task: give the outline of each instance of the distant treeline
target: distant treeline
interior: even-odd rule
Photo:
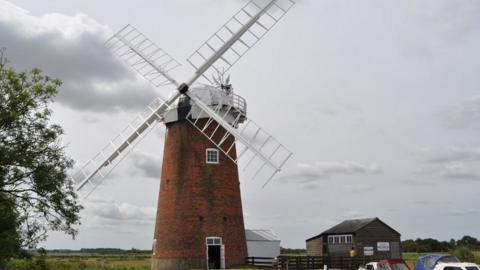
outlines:
[[[280,249],[280,253],[283,254],[306,254],[306,249],[297,249],[287,248],[281,247]]]
[[[141,250],[133,248],[128,250],[121,249],[115,248],[83,248],[79,250],[61,249],[59,249],[45,250],[49,253],[84,253],[105,254],[123,254],[142,253],[151,253],[151,250]]]
[[[477,238],[469,236],[465,236],[458,240],[452,239],[449,241],[441,241],[434,239],[430,238],[424,239],[408,240],[402,241],[402,252],[416,252],[420,253],[427,252],[447,252],[453,250],[458,247],[466,247],[472,250],[480,250],[480,243]]]

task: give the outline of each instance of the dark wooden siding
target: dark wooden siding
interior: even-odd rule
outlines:
[[[363,228],[357,231],[354,237],[356,246],[357,256],[363,256],[363,246],[371,246],[374,248],[375,256],[386,258],[391,258],[392,242],[400,242],[400,235],[396,232],[381,222],[376,220],[371,223]],[[381,252],[377,251],[377,242],[390,242],[390,251],[386,252]]]

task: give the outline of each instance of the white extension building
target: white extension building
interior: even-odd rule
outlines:
[[[248,257],[266,257],[275,258],[280,255],[280,240],[278,236],[274,232],[270,230],[255,230],[245,229],[246,235],[248,253]]]

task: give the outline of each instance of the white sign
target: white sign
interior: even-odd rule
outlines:
[[[390,251],[390,243],[388,242],[377,242],[377,251]]]
[[[374,254],[374,247],[370,246],[365,246],[364,249],[364,256],[373,256]]]

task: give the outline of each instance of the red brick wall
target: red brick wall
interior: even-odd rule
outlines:
[[[163,164],[155,231],[156,247],[153,257],[155,269],[162,269],[161,264],[181,264],[190,262],[203,265],[191,265],[191,267],[204,267],[206,255],[205,237],[210,236],[222,236],[225,247],[225,258],[227,266],[243,264],[247,253],[238,172],[237,165],[220,151],[219,164],[206,164],[206,148],[216,148],[207,138],[188,122],[184,120],[179,122],[167,124],[167,130],[164,149]],[[211,128],[217,127],[213,124]]]

